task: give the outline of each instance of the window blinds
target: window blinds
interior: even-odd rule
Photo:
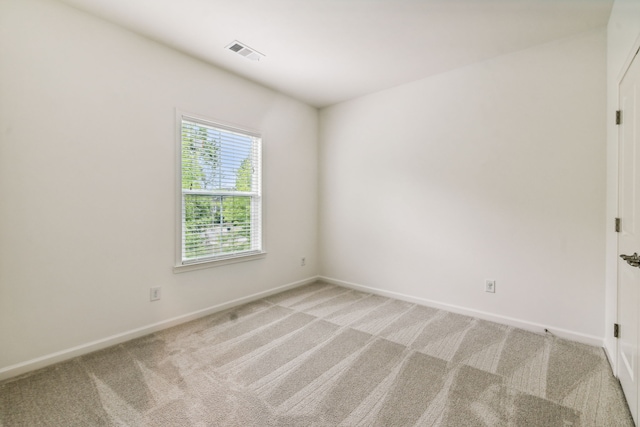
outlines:
[[[183,116],[181,126],[182,251],[182,263],[186,264],[250,255],[262,252],[261,212],[261,141],[260,136]]]

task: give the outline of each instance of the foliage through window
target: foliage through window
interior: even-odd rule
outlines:
[[[182,265],[257,254],[262,252],[261,217],[261,138],[257,135],[229,128],[209,122],[182,116],[181,121],[181,240],[181,261]]]

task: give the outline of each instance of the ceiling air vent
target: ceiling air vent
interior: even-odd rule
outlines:
[[[265,56],[253,49],[237,41],[235,41],[225,47],[228,49],[244,57],[253,61],[258,61]]]

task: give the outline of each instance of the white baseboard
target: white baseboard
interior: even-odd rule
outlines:
[[[349,288],[360,291],[392,298],[435,308],[441,309],[459,314],[470,316],[535,332],[544,334],[546,329],[551,333],[559,337],[574,341],[599,347],[604,347],[604,339],[601,337],[590,335],[527,321],[458,306],[395,292],[370,287],[324,276],[320,276],[319,280],[332,284]]]
[[[611,356],[604,345],[603,338],[527,321],[485,312],[413,296],[366,286],[324,276],[313,276],[308,278],[203,309],[97,340],[9,366],[0,369],[0,381],[15,377],[44,367],[80,356],[193,320],[230,308],[266,297],[273,294],[314,282],[318,280],[364,292],[388,297],[478,318],[543,334],[546,328],[556,336],[574,341],[605,348],[608,357]]]
[[[308,278],[230,301],[169,319],[114,335],[36,358],[20,363],[8,366],[0,369],[0,381],[14,377],[57,363],[99,350],[183,323],[203,317],[226,309],[257,300],[276,293],[317,281],[320,277],[314,276]]]

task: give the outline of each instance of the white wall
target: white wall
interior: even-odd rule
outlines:
[[[1,0],[0,13],[0,374],[13,375],[32,360],[59,352],[199,310],[317,276],[317,110],[74,9],[49,0]],[[264,183],[267,255],[265,259],[174,275],[175,139],[175,108],[262,131],[264,148]],[[149,287],[162,286],[162,301],[149,303]],[[307,267],[298,266],[301,255],[307,256]]]
[[[640,45],[640,0],[615,0],[607,28],[607,109],[606,113],[607,121],[607,187],[606,270],[606,290],[605,347],[609,354],[610,361],[615,365],[617,356],[616,342],[613,336],[613,325],[617,320],[617,235],[614,231],[613,226],[614,219],[618,215],[618,132],[615,123],[615,112],[618,108],[618,86],[626,69],[630,63],[632,56]]]
[[[485,62],[337,105],[321,111],[320,171],[317,167],[317,111],[303,104],[51,0],[0,0],[0,378],[79,352],[126,337],[133,330],[311,278],[320,272],[326,277],[465,311],[490,313],[493,319],[539,327],[594,343],[606,335],[608,351],[616,350],[608,328],[615,318],[615,238],[609,225],[616,212],[617,143],[614,126],[605,131],[617,103],[616,80],[640,32],[639,0],[616,0],[608,30],[608,108],[605,113],[605,31],[591,32]],[[269,255],[262,260],[178,274],[172,273],[174,242],[175,108],[260,130],[264,133],[266,242]],[[149,286],[163,286],[163,300],[149,303]],[[495,296],[482,291],[485,277],[498,280]],[[603,304],[605,229],[607,253],[606,319]],[[607,141],[607,208],[605,221],[605,137]],[[299,268],[299,257],[305,255],[308,266]],[[320,172],[320,195],[315,191]]]
[[[483,311],[487,317],[534,328],[549,327],[551,331],[592,343],[601,343],[604,335],[605,179],[605,43],[604,28],[494,59],[320,110],[320,244],[321,274],[340,283],[348,283],[433,304],[453,305],[465,312]],[[484,279],[497,280],[497,293],[484,293]]]

